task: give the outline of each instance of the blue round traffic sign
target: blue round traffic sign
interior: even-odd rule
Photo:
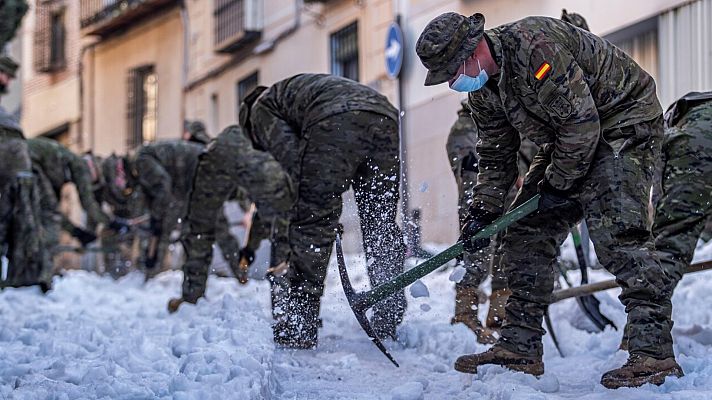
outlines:
[[[389,25],[386,37],[385,52],[385,60],[387,76],[391,79],[397,79],[400,73],[403,61],[403,35],[399,25],[394,22]]]

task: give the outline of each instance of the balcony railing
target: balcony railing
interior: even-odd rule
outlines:
[[[80,0],[80,23],[84,33],[87,34],[105,36],[140,21],[154,13],[160,9],[178,3],[178,0]]]

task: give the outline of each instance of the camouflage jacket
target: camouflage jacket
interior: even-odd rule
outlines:
[[[201,155],[195,177],[194,187],[189,201],[187,219],[188,229],[183,240],[189,258],[207,260],[211,257],[211,247],[215,239],[215,222],[224,202],[240,188],[244,189],[247,195],[257,205],[261,218],[270,219],[285,215],[291,208],[296,198],[295,190],[288,175],[269,153],[255,150],[249,140],[243,134],[238,126],[230,126],[211,142],[205,153]]]
[[[171,208],[176,206],[175,202],[186,204],[193,186],[193,181],[198,162],[199,155],[204,151],[205,147],[199,144],[178,140],[172,140],[153,143],[140,147],[131,162],[132,186],[138,186],[146,198],[151,216],[158,220],[163,220]]]
[[[28,147],[33,168],[37,168],[46,176],[54,191],[54,195],[59,199],[63,185],[71,182],[75,185],[81,205],[91,220],[99,223],[108,224],[110,219],[102,210],[94,195],[89,169],[83,159],[56,141],[47,138],[40,137],[27,140]],[[63,224],[66,230],[67,223]]]
[[[4,136],[16,138],[24,138],[21,128],[19,124],[12,115],[8,113],[1,105],[0,107],[0,137]]]
[[[367,111],[379,114],[398,121],[398,112],[385,97],[373,89],[354,81],[337,76],[321,74],[301,74],[278,82],[261,94],[256,103],[270,110],[283,124],[282,129],[271,129],[263,123],[251,119],[253,130],[253,139],[257,148],[272,150],[282,142],[294,142],[295,138],[301,138],[306,129],[328,117],[350,111]]]
[[[484,88],[469,94],[470,105],[479,131],[478,154],[480,158],[480,173],[474,201],[493,212],[501,212],[506,191],[517,176],[516,156],[520,143],[520,134],[540,146],[554,146],[552,160],[546,171],[546,179],[558,190],[567,190],[588,171],[599,140],[610,142],[626,139],[619,128],[654,119],[662,113],[653,79],[626,54],[605,40],[557,19],[544,17],[530,17],[487,31],[485,37],[488,41],[500,70]]]
[[[0,4],[0,50],[4,49],[5,45],[14,37],[23,17],[29,8],[27,2],[24,0],[3,0]]]

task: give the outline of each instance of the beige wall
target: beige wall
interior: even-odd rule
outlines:
[[[385,93],[393,102],[395,98],[395,86],[386,80],[383,56],[386,28],[393,17],[391,0],[368,0],[359,4],[351,1],[333,1],[325,5],[317,4],[309,5],[310,13],[303,13],[297,18],[295,14],[295,2],[290,0],[265,0],[265,28],[254,53],[240,56],[238,62],[231,57],[215,53],[213,46],[213,24],[210,0],[199,0],[188,4],[191,31],[190,35],[188,85],[186,92],[186,117],[203,119],[208,125],[213,136],[227,125],[236,123],[237,82],[258,70],[261,85],[268,85],[295,74],[305,72],[330,73],[329,35],[358,19],[359,34],[360,77],[362,83],[372,85]],[[299,29],[281,41],[276,43],[267,51],[260,52],[260,48],[270,48],[269,44],[299,20]],[[212,95],[218,95],[218,126],[212,126]]]
[[[92,51],[87,52],[85,59],[86,72],[85,77],[85,132],[95,151],[99,154],[122,153],[126,152],[127,134],[127,82],[129,71],[134,68],[149,64],[154,64],[158,82],[158,108],[157,139],[179,138],[182,133],[183,39],[182,23],[179,9],[175,8],[133,28],[126,33],[98,43]]]
[[[79,62],[81,51],[79,27],[79,1],[66,1],[65,18],[65,27],[66,35],[65,44],[66,68],[60,71],[49,73],[40,73],[34,70],[34,41],[36,1],[31,1],[31,7],[23,21],[22,62],[23,98],[22,125],[26,136],[33,137],[68,123],[70,127],[69,146],[75,150],[85,149],[77,133],[81,115],[80,106]]]

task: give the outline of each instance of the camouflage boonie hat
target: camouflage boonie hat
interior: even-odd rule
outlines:
[[[429,70],[425,82],[425,87],[446,82],[453,78],[462,63],[472,55],[483,36],[485,19],[483,15],[478,13],[468,17],[453,12],[449,12],[440,15],[431,21],[420,35],[416,45],[416,51],[423,65]]]
[[[258,86],[248,94],[242,102],[240,106],[239,114],[238,118],[240,127],[242,128],[243,132],[247,134],[248,136],[251,135],[251,126],[250,121],[251,109],[253,105],[262,93],[268,89],[268,87],[262,86]]]
[[[19,66],[13,59],[3,54],[0,58],[0,72],[3,72],[10,76],[10,77],[15,78],[15,73]]]
[[[184,127],[185,131],[191,134],[189,140],[195,142],[204,144],[208,144],[211,139],[207,132],[206,128],[203,122],[198,120],[192,121],[186,121]]]
[[[584,17],[577,13],[567,13],[566,9],[562,9],[561,20],[570,24],[578,28],[588,31],[590,31],[589,27]]]

